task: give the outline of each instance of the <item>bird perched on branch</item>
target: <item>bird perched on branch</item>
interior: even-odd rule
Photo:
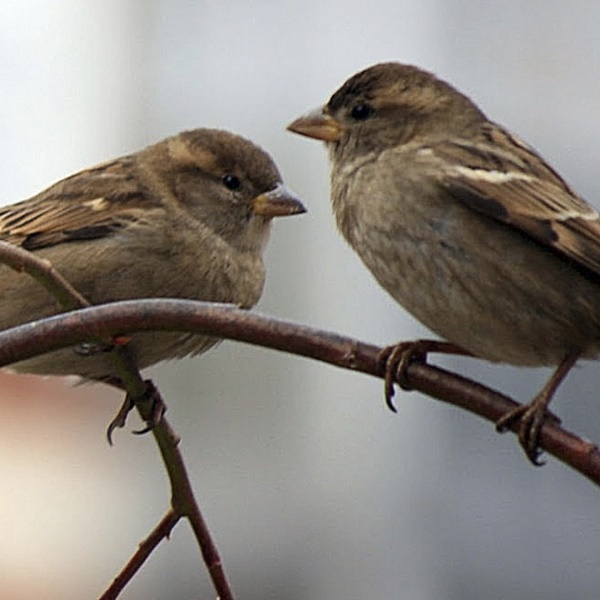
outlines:
[[[281,175],[269,155],[248,140],[222,130],[197,129],[170,137],[135,153],[80,172],[61,181],[28,200],[0,209],[0,239],[22,247],[49,261],[69,283],[93,305],[127,299],[166,297],[230,303],[250,309],[261,297],[265,276],[263,256],[273,218],[306,212],[300,200],[283,185]],[[64,311],[49,291],[25,274],[0,266],[0,330]],[[17,370],[45,374],[74,374],[89,379],[115,382],[114,365],[107,352],[64,349],[12,365]],[[140,369],[164,360],[202,353],[218,341],[214,337],[170,332],[146,332],[132,335],[127,345]]]
[[[553,376],[534,399],[497,422],[500,429],[518,421],[520,441],[531,461],[538,464],[540,429],[555,390],[579,358],[596,358],[600,351],[600,222],[598,212],[578,196],[531,147],[490,119],[463,93],[418,67],[395,63],[377,64],[351,77],[334,93],[326,105],[292,122],[291,131],[326,142],[331,162],[331,201],[339,229],[384,289],[422,323],[449,342],[448,349],[493,361],[525,366],[556,366]],[[439,346],[420,341],[386,353],[388,378],[402,378],[407,362]],[[386,396],[390,405],[393,385]]]

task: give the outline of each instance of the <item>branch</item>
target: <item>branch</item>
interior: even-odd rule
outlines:
[[[53,267],[49,260],[40,258],[32,253],[8,242],[0,240],[0,262],[6,264],[18,272],[25,272],[48,290],[66,310],[70,310],[92,305]]]
[[[137,550],[113,582],[99,598],[99,600],[115,600],[158,545],[163,539],[168,538],[172,530],[180,518],[171,508],[153,530],[147,538],[140,543]]]
[[[220,557],[209,530],[196,501],[183,458],[178,448],[179,439],[164,416],[152,431],[167,471],[171,487],[171,509],[154,530],[102,596],[103,599],[116,598],[135,574],[158,543],[167,535],[183,515],[189,519],[218,596],[223,600],[233,600],[233,595],[225,575]],[[0,240],[0,262],[6,264],[18,272],[25,272],[48,290],[66,311],[91,306],[90,302],[75,289],[53,266],[51,262],[10,243]],[[133,401],[139,413],[146,422],[152,422],[154,403],[159,400],[164,405],[159,393],[152,383],[143,381],[128,346],[116,346],[111,355],[115,371],[127,394]],[[124,420],[130,407],[121,415]]]
[[[140,547],[99,600],[107,600],[116,598],[133,577],[153,550],[170,532],[182,516],[189,520],[213,585],[220,600],[233,600],[234,596],[226,576],[221,559],[206,522],[197,503],[184,460],[179,448],[180,439],[163,414],[161,420],[153,426],[151,430],[160,452],[168,476],[171,489],[171,509]],[[121,354],[117,359],[128,378],[139,392],[134,403],[144,421],[151,422],[157,401],[164,406],[160,393],[151,381],[143,381],[128,352],[124,352],[127,348],[116,348]]]
[[[169,479],[171,487],[171,504],[174,514],[178,517],[186,517],[189,521],[197,541],[211,580],[220,600],[233,600],[234,596],[226,576],[221,559],[206,522],[197,503],[184,460],[179,448],[180,439],[163,416],[157,424],[151,430],[160,451]],[[148,421],[153,410],[154,398],[147,402],[136,404],[144,420]],[[158,394],[158,390],[149,382],[154,393]]]
[[[120,302],[98,306],[60,315],[11,329],[0,333],[0,367],[5,365],[53,350],[79,344],[88,340],[151,330],[184,331],[241,341],[311,358],[344,368],[380,377],[384,375],[377,359],[382,348],[332,333],[264,316],[224,305],[182,300],[162,299],[151,299]],[[503,415],[518,405],[508,397],[465,378],[430,365],[414,363],[407,368],[406,381],[412,388],[440,400],[456,405],[495,423]],[[585,441],[555,424],[547,422],[542,427],[540,442],[541,448],[600,485],[600,454],[595,445]]]

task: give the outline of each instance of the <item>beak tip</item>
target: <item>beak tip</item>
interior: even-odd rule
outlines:
[[[254,212],[259,215],[269,218],[287,216],[291,216],[307,212],[306,208],[300,199],[292,192],[282,184],[280,184],[272,190],[263,194],[254,199],[253,204]]]
[[[341,139],[343,132],[343,126],[339,121],[330,115],[325,107],[320,107],[309,112],[292,121],[286,128],[288,131],[311,138],[327,142],[335,142]]]
[[[288,211],[286,214],[290,216],[307,213],[306,207],[300,199],[294,195],[290,195],[290,197],[286,201]]]
[[[300,120],[301,122],[301,118],[298,118],[293,121],[287,125],[286,130],[287,131],[294,133],[299,133],[297,130],[297,125]]]
[[[307,208],[300,202],[298,202],[298,205],[292,214],[303,214],[308,212]]]

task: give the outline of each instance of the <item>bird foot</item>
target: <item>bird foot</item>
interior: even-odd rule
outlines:
[[[430,352],[471,356],[470,353],[456,345],[448,342],[435,340],[420,339],[401,343],[383,348],[378,357],[379,368],[384,374],[384,391],[386,403],[390,410],[397,413],[397,409],[393,402],[395,392],[394,385],[397,382],[401,389],[408,391],[412,389],[406,377],[406,372],[409,365],[413,363],[426,364],[427,356]]]
[[[579,358],[579,353],[570,353],[562,360],[544,387],[529,404],[515,408],[499,419],[496,423],[496,430],[502,433],[518,423],[517,432],[519,441],[530,461],[536,466],[541,466],[545,462],[538,460],[541,453],[540,444],[540,433],[545,422],[556,424],[561,422],[559,418],[547,409],[559,386]]]
[[[145,381],[146,389],[142,397],[136,403],[150,403],[151,405],[149,416],[145,421],[146,425],[143,429],[133,431],[134,434],[141,435],[151,431],[155,426],[159,424],[166,411],[166,406],[158,390],[150,380]],[[125,400],[116,415],[110,423],[106,433],[109,445],[112,445],[112,435],[115,429],[124,427],[130,412],[135,406],[136,402],[130,394],[126,394]]]
[[[528,404],[520,406],[510,411],[502,417],[496,422],[496,430],[500,433],[504,433],[514,425],[518,424],[517,431],[519,442],[531,463],[536,466],[542,466],[546,462],[539,459],[543,451],[539,448],[541,428],[545,422],[550,422],[558,425],[561,421],[556,415],[547,410],[548,400],[545,395],[541,394]]]

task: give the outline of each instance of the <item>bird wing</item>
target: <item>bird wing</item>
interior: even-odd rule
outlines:
[[[497,220],[510,225],[595,273],[600,275],[600,216],[596,210],[573,192],[560,176],[530,147],[515,136],[495,124],[486,124],[479,139],[474,142],[465,140],[447,140],[426,149],[441,160],[436,172],[441,184],[457,199],[477,211]]]
[[[134,158],[125,157],[87,169],[58,182],[38,195],[16,204],[0,208],[0,239],[33,250],[66,242],[94,239],[107,236],[139,219],[151,208],[158,203],[144,190],[135,174]]]

